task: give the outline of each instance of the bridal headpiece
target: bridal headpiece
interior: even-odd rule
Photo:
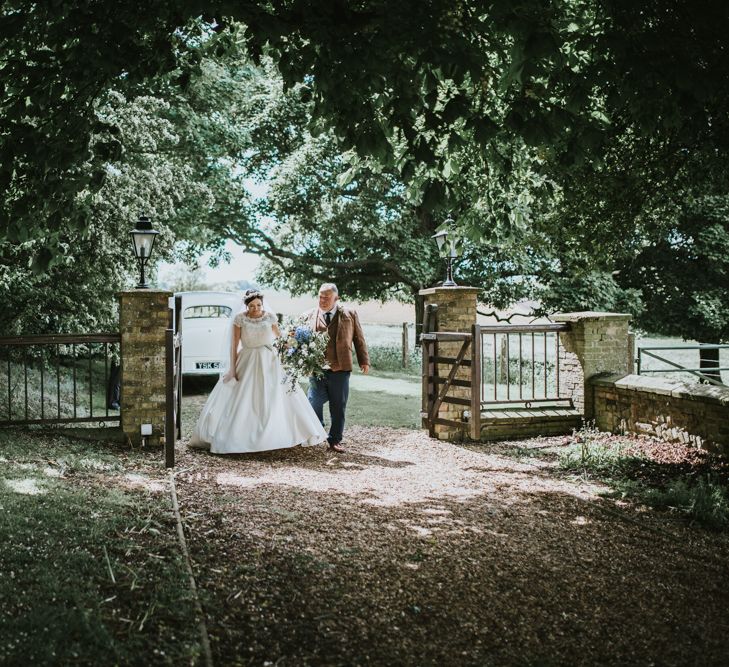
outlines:
[[[245,306],[255,299],[259,299],[263,302],[263,294],[261,291],[254,289],[247,289],[244,294],[243,299]]]

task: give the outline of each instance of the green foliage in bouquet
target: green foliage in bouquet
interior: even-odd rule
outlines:
[[[327,332],[316,332],[307,324],[300,319],[283,325],[281,329],[281,336],[273,342],[286,374],[285,382],[289,387],[289,391],[293,391],[302,377],[322,377],[326,366],[325,352],[329,338]]]

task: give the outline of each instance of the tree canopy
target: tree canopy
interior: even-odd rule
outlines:
[[[1,3],[0,16],[0,183],[0,270],[37,294],[46,280],[89,257],[112,271],[115,285],[126,272],[111,243],[100,255],[78,252],[108,236],[119,243],[141,207],[152,212],[195,252],[204,247],[220,250],[225,235],[269,258],[265,276],[301,290],[307,277],[338,271],[357,296],[384,295],[431,282],[440,269],[431,247],[423,243],[449,211],[470,241],[459,271],[491,289],[492,301],[536,294],[547,307],[585,304],[639,311],[646,304],[645,326],[667,327],[675,312],[650,300],[656,294],[681,293],[695,266],[712,260],[711,279],[697,284],[694,300],[672,299],[708,335],[727,336],[715,295],[726,282],[726,266],[715,259],[726,242],[725,169],[729,136],[726,30],[729,19],[721,2],[706,2],[699,12],[686,0],[646,3],[621,1],[421,2],[257,2],[163,3],[150,12],[138,2],[73,2],[46,4],[19,0]],[[265,175],[271,197],[253,200],[244,181]],[[662,267],[686,267],[668,280]],[[699,336],[692,323],[681,335]],[[337,244],[324,230],[337,229]]]
[[[697,12],[688,0],[652,3],[524,0],[517,3],[436,0],[398,3],[294,0],[286,3],[190,2],[162,3],[152,12],[138,2],[72,2],[48,5],[24,0],[3,3],[0,24],[3,105],[0,178],[4,193],[0,225],[13,241],[52,235],[73,214],[69,207],[80,190],[101,187],[104,162],[121,150],[113,124],[106,126],[92,113],[97,100],[110,86],[140,87],[156,75],[173,72],[183,90],[201,63],[201,50],[213,41],[220,54],[244,41],[253,57],[272,56],[288,86],[303,85],[314,101],[313,128],[332,128],[342,147],[395,169],[427,210],[455,205],[452,185],[461,175],[457,152],[465,143],[489,150],[497,138],[517,139],[540,149],[546,166],[573,165],[598,154],[606,133],[615,125],[632,126],[643,134],[657,133],[687,147],[709,134],[716,145],[726,146],[727,52],[724,46],[728,18],[721,2],[707,2]],[[243,22],[245,29],[228,29],[232,20]],[[103,136],[91,151],[91,135]],[[77,224],[83,229],[89,220],[82,217]]]

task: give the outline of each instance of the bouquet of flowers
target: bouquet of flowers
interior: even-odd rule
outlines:
[[[281,336],[273,343],[276,349],[286,374],[284,382],[289,385],[289,392],[293,392],[301,377],[322,377],[326,363],[325,352],[329,337],[326,332],[315,332],[304,320],[300,319],[293,322],[289,322],[281,327]]]

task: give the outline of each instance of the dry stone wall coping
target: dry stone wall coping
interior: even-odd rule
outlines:
[[[592,311],[580,311],[582,312],[562,313],[558,313],[551,316],[551,319],[555,322],[575,322],[597,320],[629,320],[633,317],[629,314]]]
[[[590,383],[597,386],[608,386],[620,389],[655,394],[725,406],[729,406],[729,387],[722,387],[713,385],[691,384],[658,377],[651,377],[633,374],[606,374],[589,379]]]

